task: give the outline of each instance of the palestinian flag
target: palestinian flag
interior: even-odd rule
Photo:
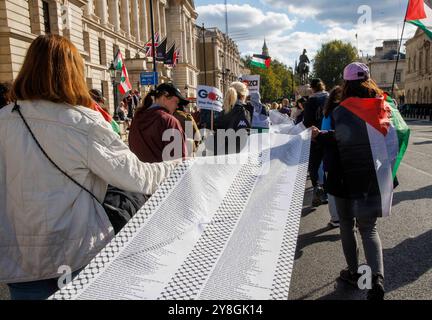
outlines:
[[[130,82],[128,77],[128,73],[125,64],[124,66],[124,61],[120,50],[118,50],[115,60],[114,65],[116,69],[117,70],[121,70],[121,79],[118,87],[121,94],[123,94],[123,95],[129,91],[132,90],[132,86]]]
[[[345,190],[350,198],[360,200],[354,209],[359,211],[355,216],[369,215],[381,217],[390,215],[392,203],[393,191],[397,170],[407,148],[410,131],[390,97],[385,96],[378,98],[349,98],[343,101],[340,107],[334,110],[333,115],[335,122],[335,134],[341,161],[340,165]]]
[[[100,112],[103,117],[111,126],[114,132],[116,132],[119,136],[120,134],[120,129],[119,125],[111,116],[108,112],[103,109],[100,105],[95,102],[93,105],[94,110]]]
[[[265,69],[270,67],[271,59],[270,57],[262,55],[258,55],[254,54],[251,59],[251,65],[254,66]]]
[[[430,39],[432,39],[432,30],[430,29],[432,26],[432,0],[409,0],[409,2],[405,20],[423,30]]]

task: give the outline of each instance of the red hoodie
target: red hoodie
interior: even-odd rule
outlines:
[[[157,162],[161,162],[164,160],[172,160],[170,159],[162,159],[162,156],[164,148],[171,143],[175,138],[171,136],[169,141],[162,141],[162,137],[165,130],[175,129],[180,133],[181,139],[181,146],[174,146],[174,148],[181,148],[181,157],[179,153],[176,158],[184,158],[186,155],[186,147],[184,137],[184,133],[179,121],[164,108],[159,106],[155,106],[144,110],[142,108],[138,110],[134,116],[129,132],[129,146],[132,152],[134,152],[141,161],[150,163]],[[175,154],[171,153],[171,157]]]

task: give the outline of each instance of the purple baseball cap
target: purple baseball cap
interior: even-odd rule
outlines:
[[[344,72],[344,77],[343,75],[344,80],[348,81],[361,80],[365,80],[369,78],[370,76],[370,72],[368,67],[366,64],[357,62],[353,62],[345,67]]]

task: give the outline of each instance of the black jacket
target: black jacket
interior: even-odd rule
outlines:
[[[216,129],[233,129],[236,131],[244,128],[248,130],[251,128],[253,111],[253,107],[249,104],[243,104],[239,100],[228,114],[223,113],[217,120],[216,123]]]
[[[215,122],[215,126],[216,130],[214,144],[214,154],[226,154],[234,152],[239,153],[241,149],[245,146],[252,123],[253,107],[249,104],[244,104],[238,101],[229,113],[223,113]],[[227,130],[232,129],[238,134],[234,137],[226,136],[224,140],[220,141],[219,147],[217,138],[219,134],[229,134],[222,130]],[[235,145],[230,146],[230,141],[235,141]]]
[[[312,126],[319,128],[321,127],[321,123],[323,115],[323,109],[329,94],[325,91],[319,92],[314,94],[309,98],[305,104],[304,109],[304,116],[303,121],[304,125],[308,128]]]

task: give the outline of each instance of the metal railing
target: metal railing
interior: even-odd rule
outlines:
[[[432,104],[405,104],[399,107],[402,116],[405,118],[424,119],[432,121]]]

